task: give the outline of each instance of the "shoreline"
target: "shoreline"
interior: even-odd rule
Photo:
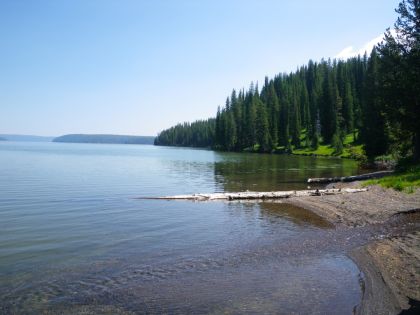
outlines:
[[[355,311],[358,314],[414,314],[418,309],[418,301],[420,301],[420,242],[420,188],[412,194],[408,194],[374,185],[369,187],[368,191],[356,194],[334,195],[326,195],[314,197],[289,198],[286,202],[312,211],[330,222],[338,229],[343,228],[349,229],[367,225],[375,225],[379,226],[393,224],[400,231],[400,235],[379,235],[378,238],[350,251],[348,255],[356,264],[363,274],[361,286],[363,293],[361,302]],[[337,183],[328,185],[327,188],[355,188],[360,187],[360,181],[350,183]],[[404,229],[408,225],[410,229]]]

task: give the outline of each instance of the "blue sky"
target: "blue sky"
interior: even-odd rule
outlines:
[[[107,0],[56,0],[48,1],[0,0],[0,133],[36,134],[54,136],[69,133],[103,133],[151,135],[176,123],[214,116],[217,106],[223,104],[233,88],[248,87],[251,81],[263,82],[265,74],[271,77],[277,73],[292,71],[309,60],[340,56],[344,58],[358,52],[392,26],[397,16],[394,11],[399,0],[320,0],[316,1],[246,0],[185,0],[180,1],[158,0],[153,1]]]

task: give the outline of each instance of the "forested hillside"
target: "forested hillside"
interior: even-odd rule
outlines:
[[[215,125],[215,120],[216,119],[212,118],[207,120],[201,120],[191,123],[187,123],[179,124],[164,131],[159,134],[155,141],[155,145],[182,146],[205,147],[211,147],[214,145]]]
[[[395,25],[395,34],[387,31],[384,42],[375,47],[371,53],[346,60],[323,60],[319,62],[310,61],[295,72],[288,74],[280,74],[271,79],[267,78],[261,88],[253,82],[247,90],[233,91],[222,108],[218,108],[215,119],[182,124],[160,132],[154,144],[207,147],[230,151],[257,150],[262,152],[285,151],[315,151],[322,145],[329,148],[331,154],[340,155],[349,145],[363,147],[365,155],[371,159],[376,156],[391,153],[401,156],[409,155],[418,160],[420,156],[420,8],[419,0],[402,1],[397,10],[400,16]]]

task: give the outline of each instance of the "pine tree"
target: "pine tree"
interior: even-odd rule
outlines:
[[[339,155],[343,152],[343,143],[338,131],[333,136],[332,138],[331,145],[334,149],[334,154]]]
[[[226,114],[225,124],[225,128],[226,132],[225,133],[225,148],[226,150],[231,151],[235,149],[237,140],[236,125],[234,118],[233,112],[231,111],[227,111]]]
[[[325,63],[324,68],[325,73],[324,78],[320,108],[321,127],[321,131],[323,138],[324,142],[329,143],[331,142],[333,136],[337,129],[337,113],[335,109],[337,100],[336,95],[336,88],[334,80],[334,75],[332,71],[329,71],[330,68]]]
[[[256,135],[255,131],[256,113],[255,101],[253,101],[254,97],[254,92],[253,84],[251,84],[251,87],[245,99],[245,112],[244,127],[243,125],[245,139],[244,140],[244,144],[245,148],[249,147],[253,147],[256,143]]]
[[[291,103],[290,118],[289,116],[290,124],[290,131],[292,139],[292,143],[296,148],[300,147],[300,132],[301,128],[300,123],[299,110],[298,106],[296,102]]]
[[[254,97],[254,105],[256,108],[256,138],[258,143],[260,147],[260,152],[266,152],[271,149],[270,144],[270,137],[267,111],[265,105],[256,97]]]
[[[222,147],[223,138],[222,135],[222,128],[223,128],[221,120],[221,111],[220,106],[218,106],[217,111],[215,122],[215,141],[216,147]]]
[[[352,94],[351,85],[349,81],[348,80],[345,84],[343,103],[343,117],[345,128],[346,133],[350,133],[354,128],[354,124],[353,103],[353,98]]]
[[[385,153],[387,149],[387,141],[388,143],[385,127],[385,122],[380,95],[379,77],[378,68],[378,56],[375,49],[373,49],[369,60],[368,65],[364,90],[364,100],[362,108],[363,126],[361,131],[362,133],[362,138],[366,154],[369,159],[373,159],[374,157]]]
[[[395,11],[400,15],[395,24],[395,35],[388,29],[385,35],[385,41],[379,45],[378,49],[380,57],[379,62],[381,77],[381,83],[384,100],[384,109],[387,119],[392,125],[393,133],[399,143],[412,148],[414,160],[420,161],[420,129],[419,125],[420,117],[420,0],[403,0]]]
[[[311,129],[311,120],[310,115],[311,115],[309,107],[309,98],[308,89],[304,80],[302,80],[302,82],[300,90],[300,102],[302,110],[301,122],[302,126],[303,127],[307,130]]]
[[[284,146],[286,149],[290,148],[289,135],[289,105],[286,98],[284,89],[285,89],[283,80],[282,76],[278,76],[275,81],[276,92],[279,98],[279,105],[278,128],[278,142],[280,146]]]
[[[233,141],[234,145],[235,146],[231,149],[234,150],[239,150],[240,146],[241,132],[242,112],[241,103],[241,96],[237,97],[236,92],[234,89],[231,94],[231,99],[230,99],[232,115],[233,124],[235,128],[234,133],[235,140]]]
[[[278,143],[278,127],[279,107],[279,103],[277,95],[275,90],[273,81],[272,80],[269,84],[266,98],[266,102],[269,113],[270,140],[271,142],[271,149],[275,149]]]
[[[318,63],[311,61],[293,73],[276,75],[272,80],[266,77],[260,94],[257,84],[252,82],[248,90],[233,91],[224,108],[218,108],[215,119],[179,124],[161,132],[156,139],[156,144],[168,145],[211,146],[218,149],[239,151],[259,145],[261,151],[270,151],[278,146],[284,147],[286,151],[291,150],[291,145],[298,147],[302,145],[300,135],[306,130],[304,144],[316,149],[321,141],[334,147],[336,155],[343,151],[343,141],[347,133],[352,132],[359,143],[363,144],[369,159],[389,151],[390,134],[404,154],[412,152],[416,160],[420,159],[419,97],[420,93],[420,42],[419,0],[407,0],[401,2],[397,10],[400,16],[395,25],[397,36],[388,31],[384,43],[378,46],[378,55],[375,49],[370,57],[366,54],[343,61],[329,60]]]

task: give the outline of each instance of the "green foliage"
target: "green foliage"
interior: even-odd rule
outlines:
[[[354,101],[350,82],[346,82],[345,85],[344,95],[343,106],[343,118],[345,130],[347,132],[351,132],[354,128]]]
[[[385,42],[374,49],[371,54],[343,60],[332,60],[317,62],[309,61],[308,65],[300,67],[296,72],[288,74],[279,74],[272,79],[266,78],[261,91],[252,83],[247,91],[241,90],[238,94],[234,89],[223,108],[218,108],[215,119],[176,126],[162,132],[157,138],[155,143],[165,145],[210,146],[217,149],[232,151],[240,151],[244,150],[266,152],[279,151],[300,154],[309,154],[332,155],[362,159],[366,155],[370,162],[377,156],[398,151],[398,156],[403,157],[411,154],[416,160],[420,160],[420,114],[418,97],[420,93],[420,45],[419,26],[420,2],[416,0],[402,1],[396,11],[401,15],[396,23],[397,37],[387,31]]]
[[[318,146],[314,147],[312,142],[310,145],[303,146],[300,148],[293,148],[293,154],[300,155],[305,155],[328,156],[335,156],[345,158],[350,158],[360,160],[364,157],[362,145],[356,143],[354,139],[354,133],[349,133],[343,137],[344,141],[338,138],[342,145],[341,153],[338,153],[336,148],[331,144],[331,145],[323,143],[321,145],[319,137],[314,138]],[[301,138],[305,136],[305,132],[303,130]]]
[[[210,119],[206,120],[197,121],[193,123],[189,123],[179,124],[163,131],[155,138],[155,145],[182,146],[208,147],[212,147],[214,145],[215,131],[215,119]]]
[[[400,172],[395,175],[389,176],[379,179],[373,180],[369,180],[363,183],[364,186],[378,184],[386,188],[392,188],[399,191],[403,191],[409,193],[414,192],[416,188],[420,187],[420,165],[412,166],[405,170]]]
[[[319,146],[319,137],[317,133],[315,133],[312,138],[311,141],[311,148],[315,150],[317,150]]]
[[[396,10],[399,16],[394,26],[395,33],[393,34],[389,29],[386,34],[384,42],[378,46],[379,57],[378,62],[380,74],[380,83],[383,102],[383,111],[392,132],[392,140],[403,155],[411,154],[416,161],[420,161],[420,129],[419,125],[420,117],[419,103],[420,85],[420,1],[416,0],[405,0],[401,2]]]
[[[257,101],[256,105],[257,109],[256,124],[255,122],[256,127],[256,131],[257,141],[262,152],[267,152],[271,150],[272,149],[270,141],[270,137],[268,121],[266,108],[264,104],[262,102],[258,101]]]
[[[386,153],[388,146],[388,138],[385,118],[383,114],[383,101],[381,95],[381,87],[379,83],[378,56],[375,49],[373,49],[367,65],[366,78],[364,84],[364,92],[365,96],[363,100],[362,112],[363,114],[363,122],[361,130],[364,147],[367,156],[371,161],[376,156],[381,155]]]
[[[343,144],[341,139],[337,132],[333,136],[332,140],[331,145],[334,149],[334,153],[335,155],[339,155],[343,153]]]
[[[306,155],[325,156],[332,156],[334,152],[334,149],[329,145],[318,145],[317,149],[313,149],[309,147],[296,149],[293,150],[293,154],[300,155]]]
[[[347,145],[344,149],[342,154],[340,156],[344,158],[350,158],[358,160],[363,160],[365,157],[362,145]]]
[[[266,94],[266,105],[269,112],[268,118],[268,122],[270,129],[270,136],[271,148],[275,148],[278,142],[278,123],[279,111],[280,107],[279,106],[279,102],[277,94],[275,90],[273,80],[266,84],[267,87],[268,88],[262,91],[262,95]]]
[[[346,134],[344,137],[343,141],[343,145],[347,145],[355,143],[357,138],[357,130],[354,131],[354,132]]]

